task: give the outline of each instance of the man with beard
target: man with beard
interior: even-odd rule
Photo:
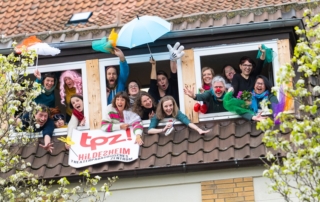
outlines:
[[[170,65],[171,71],[170,80],[166,72],[161,70],[157,71],[156,70],[156,62],[151,57],[150,62],[152,65],[150,85],[148,92],[154,99],[157,104],[161,98],[167,95],[168,95],[172,96],[175,100],[178,106],[179,106],[178,82],[177,75],[177,60],[181,58],[184,54],[184,46],[180,45],[179,41],[174,45],[173,49],[169,43],[167,46],[169,50],[170,56]]]
[[[51,143],[51,138],[53,134],[54,128],[54,122],[53,120],[49,118],[50,114],[49,109],[47,106],[40,104],[40,108],[39,109],[35,109],[36,111],[33,120],[32,120],[33,112],[27,113],[20,119],[18,119],[18,122],[22,121],[22,126],[23,124],[22,130],[25,130],[28,126],[29,128],[30,120],[35,121],[33,122],[35,123],[31,123],[33,128],[33,132],[42,132],[44,140],[44,145],[40,144],[39,145],[39,146],[52,153],[53,147],[53,143]]]
[[[106,76],[107,104],[111,104],[112,100],[117,93],[125,90],[125,85],[129,75],[129,67],[125,59],[123,52],[119,48],[115,47],[114,50],[114,54],[119,57],[120,61],[120,72],[119,76],[116,68],[112,66],[106,67]]]
[[[200,101],[207,101],[209,104],[208,108],[207,113],[212,113],[223,112],[228,111],[224,108],[223,103],[223,98],[225,94],[226,88],[226,83],[224,79],[220,76],[217,76],[213,78],[212,83],[212,89],[208,90],[201,94],[194,94],[194,89],[191,89],[187,87],[189,86],[185,86],[184,91],[184,93],[195,100]]]

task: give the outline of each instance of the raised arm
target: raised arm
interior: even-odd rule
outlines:
[[[258,63],[253,72],[251,73],[255,76],[259,75],[260,74],[261,74],[263,66],[264,66],[265,54],[265,50],[261,48],[261,44],[259,47],[260,52],[261,50],[261,55],[259,59],[258,58]]]
[[[151,56],[150,58],[150,62],[152,66],[151,70],[150,79],[157,80],[156,69],[156,62]]]
[[[211,90],[207,91],[203,92],[205,93],[199,94],[195,94],[194,91],[194,87],[191,87],[193,88],[186,86],[188,85],[185,85],[184,92],[187,95],[191,98],[198,101],[208,101],[210,98],[211,94]]]
[[[170,61],[170,64],[171,72],[175,74],[176,72],[177,74],[177,62],[175,61]]]
[[[115,54],[116,55],[119,57],[120,63],[120,71],[118,80],[118,84],[122,84],[120,85],[123,86],[123,89],[118,89],[120,90],[124,90],[125,84],[127,81],[129,75],[130,69],[128,64],[126,60],[125,59],[123,52],[118,48],[114,48]]]
[[[41,74],[39,70],[37,68],[34,72],[34,77],[35,75],[36,79],[35,81],[38,83],[41,83]]]

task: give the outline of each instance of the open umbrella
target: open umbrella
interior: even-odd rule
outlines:
[[[161,36],[170,31],[171,24],[168,22],[156,16],[141,16],[143,17],[136,16],[138,17],[134,19],[122,27],[118,35],[117,44],[117,46],[132,48],[143,44],[147,44],[150,52],[151,53],[148,43],[153,42]]]

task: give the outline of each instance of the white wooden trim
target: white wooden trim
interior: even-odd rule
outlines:
[[[47,65],[38,65],[37,69],[41,72],[41,74],[48,72],[56,72],[70,70],[81,70],[82,81],[83,95],[84,109],[84,113],[86,117],[86,121],[85,126],[79,126],[78,129],[81,130],[88,130],[89,128],[89,120],[90,120],[88,108],[88,95],[87,80],[86,75],[87,77],[86,66],[86,62],[84,61],[77,61],[79,62],[59,63]],[[53,136],[67,135],[67,128],[55,128]],[[29,74],[33,74],[36,68],[36,66],[31,66],[33,67],[28,67],[26,71]]]
[[[113,58],[99,59],[100,82],[101,88],[101,95],[102,109],[103,113],[105,112],[107,104],[106,93],[106,88],[105,67],[108,66],[118,66],[119,64],[119,60],[118,56]],[[184,106],[183,101],[181,101],[183,98],[183,85],[181,69],[181,63],[182,62],[178,61],[177,66],[178,85],[179,93],[180,105],[180,109],[183,113],[184,111]],[[142,54],[144,55],[125,56],[126,60],[131,69],[130,64],[139,63],[144,63],[144,62],[148,63],[150,59],[150,54]],[[169,60],[169,56],[168,52],[161,52],[163,53],[158,53],[152,54],[153,58],[157,61],[162,61]],[[146,76],[150,77],[150,74]],[[132,69],[129,70],[132,71]]]
[[[224,54],[244,52],[251,51],[258,51],[258,46],[262,44],[266,45],[267,47],[272,49],[275,53],[274,55],[275,57],[272,62],[273,66],[273,77],[275,82],[278,77],[276,73],[280,68],[280,66],[277,58],[278,54],[278,48],[277,39],[273,40],[263,41],[246,43],[226,45],[222,45],[202,48],[194,48],[194,60],[196,72],[196,89],[200,88],[202,84],[201,79],[201,59],[200,61],[201,56],[219,55]],[[203,121],[212,120],[222,119],[239,118],[240,116],[230,112],[225,112],[221,113],[199,114],[199,121]]]

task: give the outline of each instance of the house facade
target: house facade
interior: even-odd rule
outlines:
[[[298,1],[263,1],[255,0],[249,1],[189,0],[185,1],[177,0],[144,0],[82,1],[78,0],[70,1],[54,0],[20,1],[8,0],[1,3],[0,15],[4,20],[1,24],[0,54],[7,54],[13,51],[11,45],[13,41],[19,42],[31,35],[35,35],[44,42],[62,50],[58,56],[40,56],[38,68],[42,73],[49,72],[61,73],[66,70],[75,70],[82,74],[86,122],[85,126],[77,129],[82,130],[99,129],[103,112],[107,105],[105,75],[105,66],[117,66],[119,62],[115,55],[95,52],[91,47],[92,41],[108,35],[114,27],[118,32],[123,25],[138,15],[155,15],[163,18],[171,23],[171,31],[149,45],[152,51],[152,55],[157,62],[157,68],[169,72],[169,57],[166,45],[179,41],[185,48],[185,55],[178,63],[178,73],[180,108],[192,121],[203,128],[212,129],[210,133],[201,136],[191,129],[177,122],[174,134],[169,136],[159,135],[147,135],[148,121],[143,121],[144,129],[143,140],[145,144],[141,146],[138,160],[129,163],[115,162],[104,163],[77,169],[68,165],[69,152],[57,138],[66,135],[66,129],[56,129],[53,140],[55,149],[52,154],[47,153],[40,147],[32,145],[21,148],[21,157],[32,163],[29,171],[44,179],[58,179],[65,176],[73,182],[77,182],[79,173],[85,169],[89,169],[90,173],[104,177],[119,176],[120,180],[112,187],[113,194],[108,201],[188,201],[192,202],[271,201],[283,201],[279,195],[268,193],[267,180],[261,176],[264,169],[262,159],[268,150],[262,142],[263,133],[256,129],[256,122],[247,121],[232,113],[197,114],[193,110],[194,101],[183,94],[183,87],[187,84],[196,88],[201,87],[201,67],[211,66],[217,74],[221,74],[223,65],[228,64],[237,67],[239,58],[245,55],[256,58],[258,47],[262,43],[274,50],[274,61],[265,67],[262,73],[274,83],[277,77],[277,71],[281,65],[288,63],[297,39],[294,30],[295,26],[304,27],[303,10],[309,8],[319,13],[320,7],[314,2]],[[149,84],[151,67],[149,51],[146,44],[132,49],[122,48],[131,71],[128,80],[136,79],[146,90]],[[67,24],[73,14],[87,11],[93,12],[88,21],[75,24]],[[28,71],[31,75],[36,67],[29,67]],[[11,170],[2,177],[6,177],[16,171]],[[55,103],[62,108],[59,99]]]

